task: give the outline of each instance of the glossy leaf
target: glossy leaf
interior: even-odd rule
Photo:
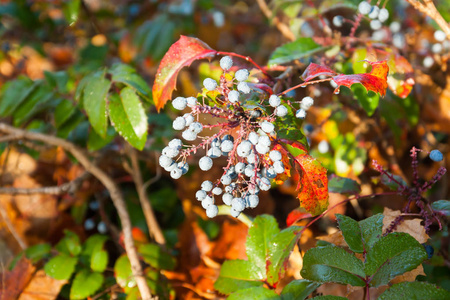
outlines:
[[[92,272],[86,269],[81,269],[76,275],[71,286],[70,293],[70,299],[85,299],[92,295],[99,290],[103,283],[104,279],[103,274],[96,272]]]
[[[433,209],[435,211],[446,216],[450,216],[450,201],[446,200],[439,200],[432,203],[431,206]]]
[[[312,282],[308,280],[300,279],[302,280],[294,280],[284,287],[280,295],[282,300],[303,300],[321,285],[320,283]]]
[[[368,253],[366,257],[365,271],[367,275],[372,277],[370,284],[372,286],[378,286],[388,284],[391,279],[406,272],[414,269],[424,261],[428,256],[423,246],[409,234],[395,232],[382,237],[379,241],[375,243],[373,247]]]
[[[114,267],[114,273],[116,281],[119,286],[123,288],[131,288],[135,286],[136,286],[136,282],[132,273],[131,266],[131,265],[128,258],[126,254],[122,254],[116,261]]]
[[[348,298],[339,296],[330,295],[327,295],[323,296],[318,296],[310,299],[321,300],[348,300]]]
[[[406,299],[427,300],[431,299],[436,300],[445,300],[450,299],[450,292],[442,288],[440,288],[430,283],[424,282],[400,282],[402,283],[395,284],[379,296],[378,300],[402,300]]]
[[[77,257],[72,257],[65,254],[61,254],[52,258],[45,264],[44,269],[45,273],[49,276],[55,279],[60,280],[68,280],[71,276],[75,269],[78,260]]]
[[[82,249],[78,235],[71,231],[67,230],[64,231],[65,235],[60,241],[59,241],[55,247],[59,252],[74,256],[79,255]]]
[[[69,80],[69,76],[67,72],[66,71],[62,71],[54,72],[44,71],[44,74],[47,82],[50,86],[52,89],[56,89],[61,93],[66,93],[67,91],[67,84]]]
[[[381,183],[385,185],[394,191],[401,189],[408,186],[401,176],[388,173],[394,180],[391,179],[388,175],[384,174],[381,175]]]
[[[147,125],[145,113],[136,95],[130,95],[129,92],[125,92],[125,94],[121,93],[121,97],[114,95],[110,95],[109,108],[109,114],[111,122],[118,133],[123,137],[134,147],[140,150],[144,148],[147,136]],[[129,110],[133,113],[131,115],[127,114]],[[133,107],[133,103],[138,106]],[[135,133],[137,132],[141,135],[139,136]],[[144,117],[145,119],[145,125],[144,122]]]
[[[278,224],[273,216],[265,215],[261,215],[256,217],[248,231],[248,235],[246,243],[246,250],[247,256],[249,261],[253,263],[261,270],[262,274],[261,276],[265,278],[266,276],[266,259],[269,253],[269,246],[270,242],[275,235],[279,232]]]
[[[345,249],[334,246],[325,246],[313,248],[307,251],[303,259],[303,267],[301,271],[302,277],[309,280],[320,282],[333,282],[343,284],[350,284],[354,286],[365,286],[365,281],[361,278],[365,277],[363,262],[357,258],[352,254],[348,253]]]
[[[262,286],[263,284],[262,280],[264,280],[260,271],[258,267],[253,263],[249,261],[243,260],[228,260],[223,263],[221,268],[220,273],[218,278],[214,284],[214,286],[219,292],[227,295],[236,291],[244,289],[253,287]]]
[[[68,100],[64,99],[56,106],[54,114],[55,126],[57,128],[61,127],[75,112],[76,108],[72,102]]]
[[[34,82],[27,77],[23,76],[19,76],[16,80],[9,82],[5,83],[2,87],[1,91],[0,106],[0,117],[6,117],[10,115],[15,111],[37,86],[38,86],[39,82]]]
[[[49,255],[51,250],[51,245],[47,243],[43,243],[45,244],[37,244],[29,247],[25,250],[25,254],[27,258],[31,260],[32,263],[35,263]]]
[[[358,222],[349,217],[340,214],[336,214],[336,218],[340,229],[341,230],[346,243],[353,252],[362,253],[364,250],[364,246],[362,238],[361,228],[359,226]]]
[[[92,126],[100,136],[104,138],[106,136],[107,122],[106,103],[106,99],[111,83],[108,79],[105,78],[105,71],[98,71],[89,75],[83,91],[83,105],[85,109],[88,116],[90,122]]]
[[[366,249],[372,248],[375,243],[382,237],[382,231],[384,215],[380,213],[360,221],[359,222],[359,226],[360,226],[363,239],[363,243],[365,244]]]
[[[150,88],[143,78],[137,74],[135,69],[134,69],[128,65],[119,63],[113,65],[109,72],[112,76],[112,82],[119,82],[125,84],[129,87],[134,89],[138,94],[146,100],[150,101],[152,96],[151,94],[152,92]]]
[[[281,299],[279,295],[275,293],[275,291],[262,287],[251,287],[253,288],[243,289],[231,294],[227,299],[228,300],[240,300],[244,299],[249,300],[258,300],[262,299],[273,300],[279,300]]]
[[[105,138],[100,137],[96,132],[95,130],[90,130],[88,136],[87,147],[89,151],[95,151],[99,150],[107,145],[112,142],[117,135],[117,133],[114,128],[115,127],[109,126],[108,127],[107,132]]]
[[[300,207],[299,207],[290,212],[286,220],[286,224],[288,227],[301,220],[304,219],[312,217],[312,216],[310,213],[306,212],[304,208]]]
[[[176,82],[178,73],[183,67],[188,66],[195,60],[212,57],[218,52],[209,47],[209,46],[200,40],[195,38],[185,36],[181,36],[180,39],[171,46],[163,58],[158,69],[152,91],[153,93],[153,99],[157,109],[160,110],[171,97],[173,91],[176,87]]]
[[[301,79],[305,81],[305,82],[310,81],[310,80],[320,76],[332,76],[336,75],[336,72],[326,66],[320,65],[314,63],[310,63],[301,76]]]
[[[354,180],[347,178],[336,176],[334,175],[329,179],[328,184],[328,191],[333,193],[348,194],[352,195],[354,194],[358,194],[361,192],[361,188],[359,184]]]
[[[81,0],[69,0],[63,2],[63,12],[65,17],[67,21],[70,26],[74,25],[78,19],[81,2]]]
[[[270,58],[268,64],[271,65],[282,64],[303,58],[314,54],[325,49],[316,43],[315,43],[313,39],[308,37],[302,37],[293,42],[287,43],[275,49]]]
[[[368,116],[372,116],[376,110],[378,106],[380,97],[379,94],[372,92],[367,92],[362,84],[354,84],[351,88],[352,91],[354,95],[360,104],[366,112]]]
[[[142,256],[145,262],[151,266],[158,269],[172,270],[175,266],[175,259],[169,254],[163,251],[159,245],[153,244],[147,244],[139,245],[138,251]]]
[[[293,251],[295,245],[300,237],[300,231],[302,227],[295,226],[291,226],[283,230],[274,236],[269,243],[267,261],[267,280],[270,284],[274,284],[278,283],[284,273],[286,268],[286,264],[292,251]]]
[[[106,269],[108,262],[108,252],[100,248],[101,249],[97,249],[92,253],[91,257],[90,266],[92,270],[98,272],[102,272]]]
[[[41,84],[35,88],[14,112],[14,126],[20,126],[28,120],[34,115],[39,112],[45,109],[45,105],[50,101],[53,96],[53,93],[49,87],[45,85]]]

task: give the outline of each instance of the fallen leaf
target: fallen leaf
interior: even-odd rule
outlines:
[[[422,219],[414,219],[412,220],[404,220],[395,228],[394,232],[402,232],[407,233],[414,237],[419,243],[426,243],[430,237],[426,233],[424,226],[421,225]],[[386,207],[385,206],[383,214],[384,215],[383,222],[383,233],[390,225],[402,212],[398,210],[392,210]]]
[[[5,271],[0,274],[0,299],[17,299],[24,289],[30,280],[34,272],[35,268],[28,259],[22,257],[15,266],[13,270],[9,271]]]
[[[67,283],[67,280],[57,280],[50,277],[46,275],[44,270],[38,270],[33,277],[30,282],[23,291],[18,299],[19,300],[51,300],[57,298],[63,285]]]

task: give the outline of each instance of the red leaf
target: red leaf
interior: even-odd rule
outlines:
[[[312,215],[310,213],[304,212],[304,210],[300,208],[296,208],[298,209],[295,209],[289,213],[287,219],[286,218],[286,223],[288,227],[293,225],[295,223],[303,219],[310,218]]]
[[[390,89],[398,96],[404,99],[409,95],[415,83],[414,78],[414,71],[410,63],[402,56],[393,54],[389,59],[388,62],[391,73],[388,79],[388,84]]]
[[[343,85],[350,88],[353,84],[357,83],[361,83],[366,89],[378,93],[383,96],[385,95],[388,84],[387,83],[387,77],[389,70],[389,68],[386,61],[373,62],[367,61],[368,63],[372,65],[372,70],[368,73],[357,74],[349,75],[341,74],[333,77],[333,79],[338,85],[337,91],[339,90],[339,86]]]
[[[153,87],[153,99],[158,112],[171,97],[173,90],[176,89],[176,82],[178,73],[183,67],[188,66],[195,60],[214,56],[218,52],[212,49],[204,42],[196,38],[181,36],[179,40],[173,44],[163,58],[159,66]]]
[[[0,299],[17,299],[24,289],[32,277],[34,272],[35,268],[26,258],[21,258],[15,266],[13,270],[9,271],[2,269],[3,273],[0,273]]]
[[[318,65],[314,63],[310,63],[310,65],[309,65],[301,76],[301,80],[302,79],[306,82],[314,78],[322,75],[327,76],[332,76],[336,75],[336,72],[326,66]]]

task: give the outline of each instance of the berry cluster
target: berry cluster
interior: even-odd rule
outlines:
[[[231,207],[231,215],[237,218],[245,208],[255,208],[259,202],[258,192],[270,190],[271,182],[277,175],[285,172],[285,166],[282,160],[282,153],[274,148],[277,142],[275,122],[277,118],[285,118],[291,109],[297,118],[304,119],[309,108],[314,104],[314,100],[310,97],[303,98],[298,109],[294,108],[291,102],[282,105],[282,99],[273,93],[267,100],[267,94],[253,87],[251,83],[247,82],[250,74],[247,69],[238,69],[232,77],[230,71],[233,65],[232,57],[226,56],[220,60],[220,66],[224,71],[218,84],[214,79],[206,78],[203,82],[205,91],[198,99],[194,97],[178,97],[172,101],[173,107],[178,110],[190,109],[190,112],[176,118],[173,122],[173,129],[182,131],[181,135],[184,140],[191,142],[199,140],[196,145],[184,145],[180,139],[174,138],[163,150],[159,160],[160,166],[170,173],[172,178],[177,179],[187,172],[189,168],[187,158],[201,149],[205,150],[205,155],[199,159],[198,163],[201,170],[207,171],[212,168],[214,159],[221,157],[226,157],[227,163],[222,176],[213,182],[208,180],[204,181],[201,185],[201,189],[196,192],[196,197],[205,209],[208,217],[213,218],[219,213],[215,197],[222,195],[222,202]],[[202,114],[206,114],[218,121],[214,124],[203,124],[199,121]],[[203,134],[207,129],[210,134]]]
[[[364,1],[359,4],[358,9],[359,13],[366,15],[371,19],[370,26],[373,30],[377,30],[381,28],[383,23],[389,18],[389,11],[385,8],[381,8],[376,5],[372,6],[369,2],[365,1]]]

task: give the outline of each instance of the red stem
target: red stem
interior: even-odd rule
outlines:
[[[223,52],[219,51],[221,52],[217,52],[217,55],[228,55],[241,58],[251,63],[258,69],[267,77],[273,81],[273,80],[272,76],[267,73],[263,68],[264,67],[259,66],[251,57],[247,56],[240,55],[233,52]]]

